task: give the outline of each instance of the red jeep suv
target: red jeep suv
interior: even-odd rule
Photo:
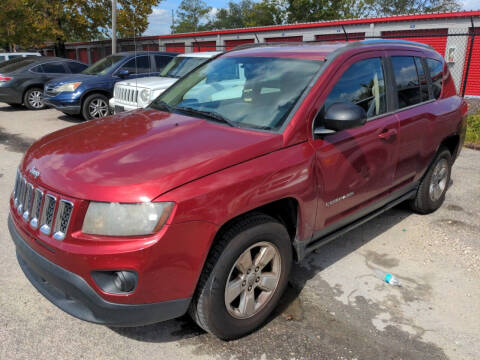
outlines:
[[[19,168],[10,206],[9,227],[17,252],[18,262],[31,283],[48,299],[63,310],[80,319],[113,326],[137,326],[175,318],[189,312],[199,326],[223,339],[235,339],[261,326],[277,304],[287,284],[293,259],[299,261],[313,250],[401,202],[408,201],[414,211],[425,214],[440,208],[449,184],[451,168],[463,145],[467,104],[456,93],[454,82],[443,57],[427,46],[411,42],[378,40],[339,44],[309,44],[244,47],[223,54],[192,71],[156,99],[149,108],[81,124],[49,134],[34,144],[27,152]]]

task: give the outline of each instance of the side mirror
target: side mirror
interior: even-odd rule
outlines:
[[[123,78],[124,77],[128,76],[130,74],[128,70],[126,69],[122,69],[118,71],[117,74],[118,76]]]
[[[338,102],[329,106],[323,117],[323,127],[315,128],[314,134],[319,135],[323,135],[334,132],[357,127],[364,125],[367,119],[367,114],[363,108],[355,104],[344,102]]]

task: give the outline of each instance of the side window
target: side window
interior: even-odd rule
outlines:
[[[429,70],[430,76],[431,77],[433,97],[437,100],[439,98],[442,90],[443,66],[442,62],[432,59],[427,58],[426,61]]]
[[[66,71],[62,63],[56,62],[52,63],[50,63],[42,64],[43,70],[46,73],[66,73]]]
[[[0,62],[5,61],[6,61],[6,56],[4,55],[0,55]]]
[[[73,74],[74,73],[79,73],[86,69],[88,67],[85,65],[80,63],[74,62],[66,62],[67,66]]]
[[[393,67],[398,97],[399,108],[403,108],[417,104],[422,102],[420,84],[414,57],[408,56],[395,56],[391,58]]]
[[[42,65],[38,65],[38,66],[33,67],[30,71],[37,73],[43,73],[43,70]]]
[[[333,88],[324,103],[324,110],[334,103],[341,102],[350,102],[360,106],[366,111],[368,119],[386,112],[386,96],[384,74],[381,58],[370,58],[358,62],[349,67]]]
[[[421,102],[428,101],[430,98],[428,84],[426,73],[424,66],[424,65],[421,59],[417,57],[415,57],[415,62],[420,82],[421,94]]]
[[[168,56],[155,55],[154,57],[156,65],[156,69],[158,73],[160,71],[171,61],[172,57]]]
[[[121,70],[128,70],[130,74],[136,74],[149,73],[151,72],[150,67],[150,57],[148,56],[140,56],[133,59],[129,60],[126,64],[122,66]]]

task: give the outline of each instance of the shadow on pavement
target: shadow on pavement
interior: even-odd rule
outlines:
[[[429,354],[425,359],[444,359],[445,355],[441,349],[432,344],[423,342],[419,336],[414,336],[396,327],[388,326],[384,331],[378,332],[371,321],[382,309],[382,305],[358,296],[356,306],[346,305],[336,298],[341,290],[331,286],[321,278],[316,278],[314,292],[322,297],[317,301],[306,300],[302,292],[307,282],[320,272],[356,250],[402,221],[412,214],[403,204],[394,208],[312,253],[302,263],[294,265],[288,286],[277,308],[263,327],[252,334],[238,340],[227,342],[222,341],[200,329],[188,316],[153,325],[133,328],[110,328],[121,335],[139,341],[160,343],[174,341],[195,346],[194,354],[240,359],[261,358],[263,353],[272,358],[285,358],[330,359],[344,356],[350,357],[377,359],[389,357],[416,358],[421,354]],[[330,315],[332,307],[337,315]]]

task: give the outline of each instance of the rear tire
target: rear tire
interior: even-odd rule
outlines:
[[[411,200],[410,205],[411,209],[416,212],[422,214],[426,214],[431,213],[438,209],[443,203],[445,199],[445,195],[450,181],[452,161],[452,157],[450,152],[447,148],[441,147],[437,154],[434,161],[420,183],[417,193],[415,198]]]
[[[108,98],[104,95],[99,93],[95,93],[88,96],[83,103],[82,108],[82,115],[85,120],[90,120],[104,117],[110,115],[110,111],[108,103]]]
[[[235,339],[248,334],[262,325],[275,308],[286,287],[292,263],[292,248],[289,235],[285,227],[275,219],[269,216],[261,214],[253,214],[238,220],[221,233],[218,240],[213,246],[205,264],[190,309],[190,314],[200,327],[222,339],[227,340]]]
[[[34,87],[29,89],[25,92],[23,100],[24,104],[25,107],[30,110],[41,110],[45,108],[45,104],[43,100],[43,89],[38,87]]]

